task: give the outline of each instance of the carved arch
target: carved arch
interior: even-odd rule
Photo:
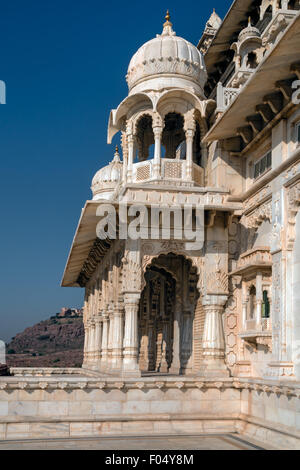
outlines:
[[[138,93],[138,94],[127,96],[122,102],[117,109],[111,111],[109,119],[108,130],[108,144],[111,144],[113,136],[122,129],[124,124],[124,119],[126,120],[136,113],[137,111],[146,110],[153,110],[154,104],[150,97],[145,93]]]
[[[185,90],[179,89],[175,89],[164,92],[157,102],[156,109],[163,119],[167,113],[174,112],[184,115],[187,112],[193,109],[197,109],[203,117],[203,105],[201,100],[197,96],[192,93]]]
[[[263,20],[264,17],[266,12],[270,6],[272,9],[272,13],[273,15],[276,8],[276,4],[278,0],[263,0],[261,5],[260,8],[260,20]]]
[[[142,268],[143,274],[147,268],[153,261],[155,259],[162,255],[169,256],[167,255],[173,254],[177,256],[182,256],[186,259],[191,262],[191,264],[196,270],[197,275],[198,279],[197,287],[199,291],[203,289],[203,276],[204,260],[202,256],[197,256],[193,257],[184,250],[181,244],[174,242],[174,244],[170,243],[170,247],[165,247],[161,246],[160,248],[156,250],[154,255],[150,254],[142,253]]]
[[[155,261],[164,256],[166,257],[170,256],[181,257],[189,263],[191,270],[189,274],[189,285],[193,284],[193,278],[195,274],[198,281],[194,284],[195,290],[194,295],[195,293],[194,303],[200,295],[202,288],[202,272],[203,262],[202,258],[198,258],[197,261],[193,257],[189,256],[186,252],[182,251],[174,250],[172,251],[163,249],[154,255],[144,255],[142,263],[142,288],[143,290],[146,284],[145,279],[145,274],[147,270],[151,265],[155,266]],[[174,278],[177,282],[179,281],[177,273],[169,267],[164,264],[157,263],[157,267],[163,269]]]
[[[132,130],[133,134],[136,134],[138,125],[141,119],[145,116],[149,116],[152,118],[153,126],[154,127],[162,127],[163,125],[163,120],[160,115],[156,112],[150,109],[145,109],[147,110],[141,110],[137,112],[130,118],[130,122],[132,123]]]

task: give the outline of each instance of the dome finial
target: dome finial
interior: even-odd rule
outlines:
[[[248,27],[251,27],[252,26],[251,22],[251,18],[249,15],[248,20]]]
[[[120,162],[120,158],[119,149],[118,145],[116,145],[114,157],[113,162]]]
[[[163,25],[163,29],[162,36],[167,36],[165,35],[174,36],[175,34],[172,28],[173,25],[171,21],[170,20],[171,18],[169,10],[168,9],[165,17],[166,21]]]

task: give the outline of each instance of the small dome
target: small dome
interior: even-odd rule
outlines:
[[[129,90],[137,92],[145,91],[151,89],[159,89],[177,86],[180,86],[180,79],[182,82],[182,86],[190,87],[194,86],[195,90],[199,94],[203,95],[203,89],[207,76],[204,60],[202,54],[193,44],[182,38],[177,36],[172,28],[169,13],[167,15],[162,34],[144,44],[136,53],[131,60],[128,70],[127,79]]]
[[[112,195],[118,183],[122,181],[123,162],[121,162],[118,148],[117,146],[113,161],[109,165],[99,170],[93,178],[92,183],[91,189],[93,193],[93,200],[102,199],[109,199]]]
[[[239,35],[238,40],[240,43],[247,39],[254,38],[261,38],[261,34],[259,30],[255,27],[251,25],[251,18],[249,18],[248,25],[248,26],[241,31]]]

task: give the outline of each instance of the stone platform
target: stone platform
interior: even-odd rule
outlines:
[[[225,434],[238,433],[246,439],[251,438],[279,449],[300,449],[299,419],[300,415],[300,383],[271,381],[240,378],[225,378],[205,379],[200,377],[150,376],[134,379],[102,376],[79,369],[11,369],[12,377],[0,377],[0,440],[48,439],[52,438],[71,439],[142,435],[155,437],[159,435],[174,436],[183,435]]]

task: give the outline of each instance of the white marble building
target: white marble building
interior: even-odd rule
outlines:
[[[92,182],[93,199],[88,201],[82,211],[62,282],[63,287],[85,287],[84,323],[85,327],[84,363],[81,371],[11,370],[15,377],[6,380],[1,390],[24,388],[20,392],[26,402],[26,388],[44,392],[33,415],[53,420],[53,434],[59,423],[64,423],[66,433],[73,436],[132,432],[133,426],[142,432],[239,432],[280,448],[300,448],[300,108],[299,104],[300,72],[300,0],[235,0],[223,22],[214,11],[197,46],[176,35],[168,14],[162,33],[142,46],[132,58],[127,72],[128,95],[109,116],[108,143],[119,133],[121,145],[110,164],[98,171]],[[100,240],[96,234],[100,208],[109,205],[116,211],[120,234],[121,208],[126,204],[173,209],[179,205],[191,205],[204,211],[204,245],[197,251],[187,249],[186,239],[175,236],[176,223],[173,218],[172,236],[156,239],[143,235],[138,239],[116,237]],[[17,433],[7,419],[6,437]],[[51,399],[61,408],[53,419]],[[8,408],[16,406],[15,398],[6,396]],[[36,431],[29,424],[25,431],[32,437]],[[67,388],[68,398],[60,398]],[[52,389],[52,398],[46,394]]]
[[[299,196],[299,141],[300,115],[299,104],[293,103],[293,84],[300,76],[298,5],[291,2],[263,2],[259,8],[256,2],[243,2],[243,9],[235,2],[224,22],[214,12],[197,47],[175,34],[168,15],[161,34],[141,47],[130,61],[127,78],[130,93],[117,108],[111,111],[108,130],[108,142],[117,132],[121,135],[123,162],[117,151],[112,162],[96,174],[92,182],[93,200],[87,202],[81,217],[64,276],[63,286],[85,286],[85,320],[86,335],[84,368],[122,374],[158,372],[208,376],[222,374],[227,376],[300,379],[297,292],[297,282],[300,275],[296,252]],[[169,206],[185,203],[203,207],[205,214],[205,241],[201,252],[186,252],[183,238],[152,240],[148,236],[137,240],[96,240],[97,208],[109,201],[116,206],[120,203]]]

